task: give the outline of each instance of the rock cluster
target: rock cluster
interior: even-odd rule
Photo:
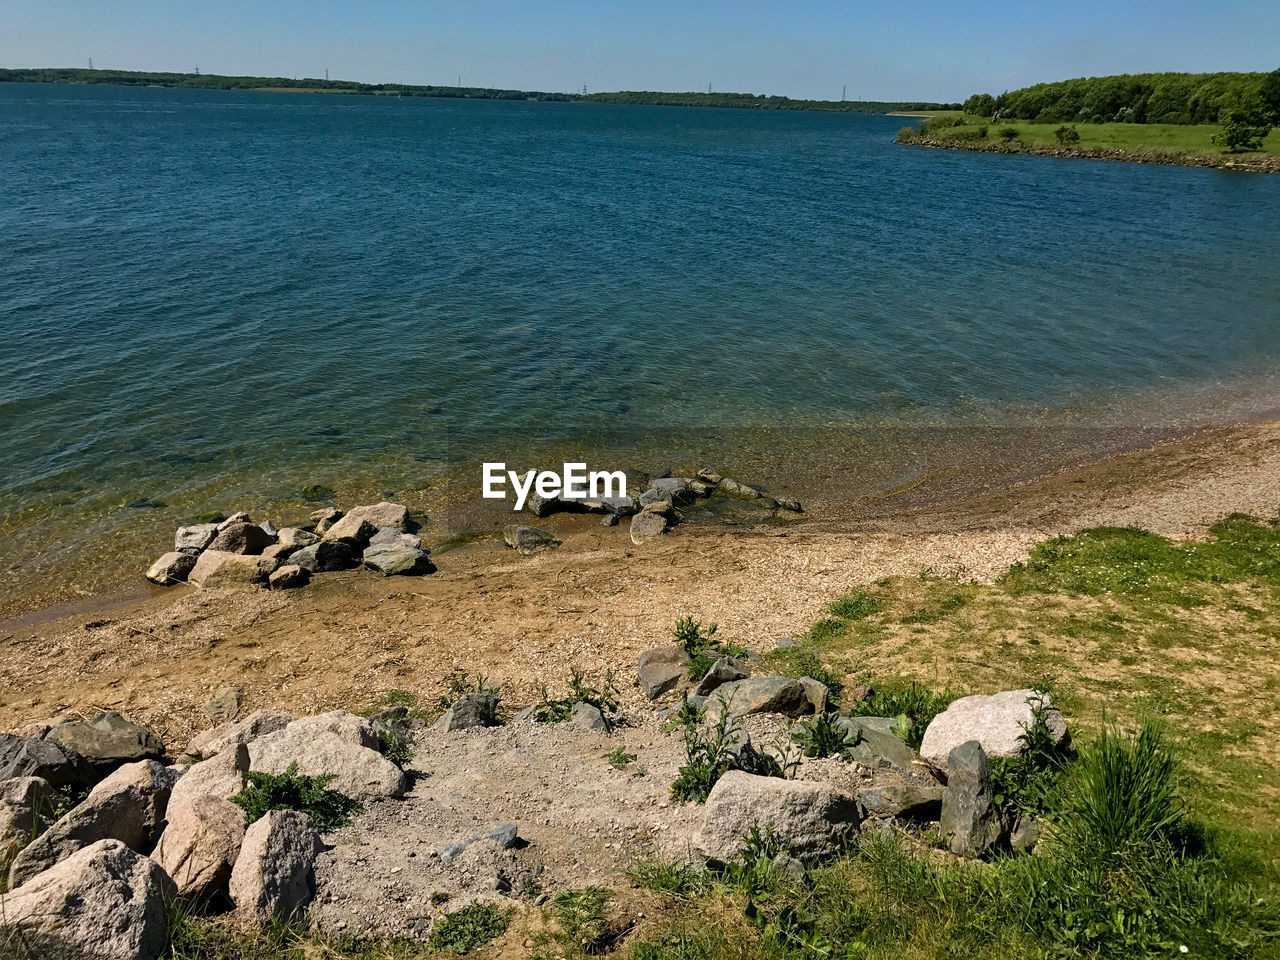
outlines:
[[[305,586],[312,574],[346,569],[362,563],[366,569],[385,575],[430,575],[435,569],[405,506],[384,501],[373,505],[358,506],[345,513],[328,507],[311,513],[309,525],[277,528],[269,521],[255,525],[246,513],[237,513],[218,522],[179,527],[175,535],[174,550],[159,557],[146,572],[146,579],[163,586],[186,581],[204,588],[232,585],[260,585],[276,591]]]

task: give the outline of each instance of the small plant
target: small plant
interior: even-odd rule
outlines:
[[[610,891],[599,887],[590,886],[581,889],[562,891],[553,900],[563,938],[579,950],[589,954],[604,952],[613,939],[606,909],[614,896]]]
[[[638,759],[636,754],[629,753],[623,747],[619,747],[604,756],[605,758],[614,769],[622,770],[629,764]]]
[[[1080,143],[1080,135],[1077,129],[1073,126],[1068,126],[1064,124],[1057,128],[1054,132],[1055,137],[1059,145],[1064,146],[1072,146]]]
[[[308,814],[319,831],[327,832],[346,826],[355,814],[362,810],[362,803],[326,786],[335,778],[330,774],[315,777],[298,774],[296,762],[290,764],[284,773],[276,775],[252,771],[245,775],[246,783],[244,790],[229,799],[245,811],[248,824],[252,824],[272,810],[294,810]]]
[[[390,730],[377,730],[377,734],[379,752],[390,761],[402,768],[412,761],[414,755],[405,738]]]
[[[1056,801],[1060,776],[1069,758],[1069,751],[1056,741],[1048,726],[1047,690],[1038,688],[1034,697],[1030,699],[1033,720],[1021,736],[1022,752],[1011,758],[996,758],[991,762],[996,806],[1009,823],[1020,816],[1040,816],[1052,811]]]
[[[506,932],[510,919],[510,911],[501,910],[489,904],[473,903],[451,914],[446,915],[435,923],[427,943],[428,949],[434,952],[448,952],[461,955],[491,942]]]
[[[743,743],[742,729],[732,718],[723,700],[716,725],[704,732],[701,721],[704,711],[698,710],[679,727],[683,730],[686,752],[686,763],[679,768],[677,778],[671,789],[676,799],[681,802],[704,803],[715,785],[727,771],[734,769],[763,776],[784,777],[786,772],[777,759],[754,750],[749,743]]]
[[[490,695],[497,696],[501,690],[495,685],[490,684],[482,674],[473,678],[464,670],[456,668],[446,678],[447,692],[439,698],[441,707],[447,710],[458,700],[467,695]]]
[[[674,897],[685,898],[698,894],[708,888],[707,875],[690,865],[654,859],[640,862],[631,867],[627,874],[635,885]]]
[[[541,689],[541,703],[535,707],[533,716],[536,722],[553,724],[563,722],[569,718],[573,705],[579,702],[587,703],[597,708],[607,721],[609,715],[617,712],[620,705],[614,672],[611,668],[606,670],[602,683],[598,688],[588,683],[584,671],[575,665],[571,667],[568,696],[552,700],[545,684]]]
[[[899,681],[877,684],[869,697],[850,706],[849,713],[854,716],[875,716],[897,718],[898,722],[895,732],[910,745],[918,749],[925,730],[934,717],[948,706],[957,696],[949,690],[939,693],[930,690],[915,681],[906,682]]]
[[[701,679],[718,658],[725,656],[739,658],[746,656],[746,651],[743,647],[723,643],[715,637],[717,625],[713,623],[706,627],[689,617],[683,617],[676,621],[674,631],[677,644],[690,659],[688,674],[691,679]]]
[[[840,724],[838,714],[825,712],[799,724],[791,734],[791,739],[801,747],[804,756],[812,758],[822,758],[834,756],[843,756],[858,743],[860,737]]]

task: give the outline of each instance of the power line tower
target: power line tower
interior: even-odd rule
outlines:
[[[89,69],[92,70],[94,69],[93,59],[90,57],[88,60]]]
[[[198,65],[198,63],[195,67],[194,72],[196,76],[200,76],[200,69]]]
[[[847,85],[842,86],[842,92],[841,101],[844,102],[847,97]]]
[[[588,89],[587,84],[584,83],[582,87],[582,96],[588,96]]]

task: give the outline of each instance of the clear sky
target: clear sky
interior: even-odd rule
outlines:
[[[189,71],[231,74],[322,77],[377,82],[456,84],[546,90],[705,89],[836,99],[847,84],[849,99],[958,100],[975,91],[997,92],[1044,80],[1122,72],[1264,70],[1280,68],[1280,0],[997,0],[987,3],[935,0],[876,2],[721,0],[702,2],[579,0],[455,0],[447,3],[399,0],[0,0],[0,66],[87,66],[90,57],[98,68]]]

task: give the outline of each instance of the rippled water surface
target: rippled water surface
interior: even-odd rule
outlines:
[[[600,437],[621,444],[654,432],[913,420],[985,423],[1126,404],[1125,398],[1200,395],[1272,374],[1280,344],[1280,178],[1202,170],[931,151],[892,144],[900,118],[823,114],[3,84],[0,96],[0,509],[25,525],[79,510],[80,521],[109,528],[137,500],[199,504],[237,490],[280,496],[354,472],[396,489],[439,458]],[[1164,398],[1134,412],[1138,421],[1165,417]]]

